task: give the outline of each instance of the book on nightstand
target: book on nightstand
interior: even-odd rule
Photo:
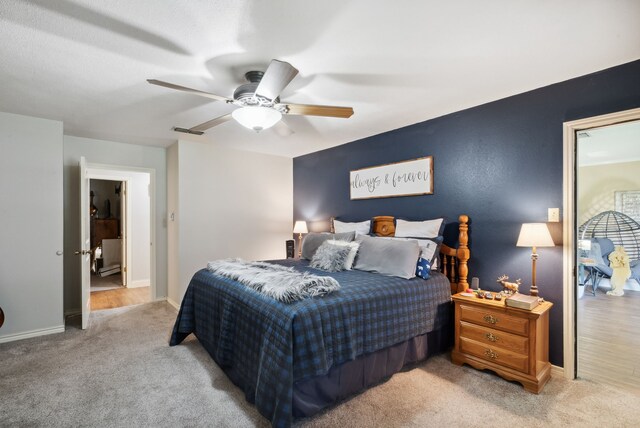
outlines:
[[[505,299],[505,304],[510,307],[514,307],[520,309],[531,310],[539,305],[539,298],[536,296],[532,296],[517,293]]]

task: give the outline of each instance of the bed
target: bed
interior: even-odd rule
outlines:
[[[233,280],[202,269],[193,276],[183,299],[170,341],[171,346],[179,344],[193,332],[203,346],[232,381],[243,390],[247,400],[276,427],[289,427],[294,418],[311,416],[326,407],[380,382],[403,368],[449,348],[452,343],[452,317],[451,294],[467,288],[468,234],[468,217],[461,215],[457,224],[458,243],[440,246],[440,272],[433,272],[428,280],[418,278],[404,279],[356,270],[328,273],[311,268],[308,261],[291,259],[272,262],[285,266],[294,266],[296,271],[333,276],[340,284],[340,290],[322,297],[305,299],[290,303],[280,303]],[[373,218],[371,232],[378,236],[393,237],[395,229],[393,217],[379,216]]]

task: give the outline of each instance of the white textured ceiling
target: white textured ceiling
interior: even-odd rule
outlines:
[[[586,166],[621,163],[640,161],[640,120],[582,131],[577,134],[578,140],[577,146],[579,166]]]
[[[283,100],[298,103],[353,106],[355,113],[350,119],[290,116],[284,119],[296,134],[282,138],[270,129],[257,134],[232,121],[209,130],[201,139],[241,149],[290,156],[295,156],[327,148],[603,69],[640,58],[640,1],[634,0],[413,1],[359,0],[209,0],[169,1],[145,0],[0,0],[0,110],[64,121],[65,134],[139,144],[167,146],[183,136],[172,131],[172,126],[190,127],[233,110],[233,106],[147,84],[146,79],[154,78],[230,97],[247,69],[264,69],[272,57],[289,62],[301,72],[280,96]]]

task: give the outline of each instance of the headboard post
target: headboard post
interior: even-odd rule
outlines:
[[[467,279],[468,275],[468,267],[467,263],[470,257],[470,252],[468,246],[468,215],[459,215],[459,234],[457,256],[459,262],[458,271],[458,292],[465,291],[469,286]]]

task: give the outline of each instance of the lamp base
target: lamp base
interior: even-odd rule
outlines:
[[[533,296],[538,296],[538,288],[534,285],[532,285],[530,289],[530,295]]]

